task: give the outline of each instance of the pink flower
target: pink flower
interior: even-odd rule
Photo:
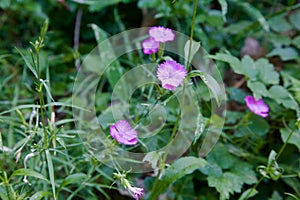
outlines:
[[[144,54],[152,54],[157,52],[159,47],[159,42],[158,42],[152,38],[148,38],[150,39],[147,39],[142,42],[142,46]]]
[[[142,196],[144,192],[143,188],[134,187],[130,187],[128,188],[131,193],[133,194],[135,199],[137,200]]]
[[[114,124],[110,126],[110,132],[111,136],[119,142],[119,143],[129,145],[135,145],[137,142],[137,136],[138,134],[136,130],[132,129],[129,123],[125,120],[119,120]]]
[[[262,99],[256,100],[255,99],[253,96],[246,96],[244,99],[248,108],[255,114],[265,118],[266,117],[268,116],[269,108],[264,102]]]
[[[169,60],[166,61],[158,66],[157,76],[158,78],[162,83],[162,87],[169,90],[174,90],[180,85],[181,85],[185,77],[187,72],[183,65],[180,64],[175,61]]]
[[[149,29],[149,33],[150,37],[154,39],[155,41],[164,43],[168,41],[173,41],[175,37],[175,35],[173,31],[171,29],[160,26],[156,27],[153,27]]]

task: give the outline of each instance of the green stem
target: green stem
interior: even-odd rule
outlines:
[[[296,129],[296,126],[295,126],[290,133],[287,139],[279,151],[279,152],[276,156],[273,162],[273,163],[276,162],[278,161],[276,160],[278,160],[280,156],[283,152],[292,136]],[[252,189],[250,191],[247,195],[245,199],[247,200],[252,192],[260,183],[264,178],[264,176],[262,176]]]
[[[291,137],[295,131],[296,130],[296,126],[295,126],[290,133],[287,139],[279,151],[279,153],[277,154],[274,162],[277,161],[281,154],[282,154],[288,143],[291,138]]]
[[[198,0],[194,0],[193,15],[192,19],[192,23],[190,37],[189,41],[191,42],[189,44],[188,59],[186,63],[187,63],[187,66],[185,66],[188,72],[189,68],[189,63],[191,55],[192,44],[194,32],[195,22],[196,14],[197,10]]]

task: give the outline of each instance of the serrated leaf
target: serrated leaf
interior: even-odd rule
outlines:
[[[191,43],[189,39],[185,44],[184,49],[185,65],[186,67],[188,62],[189,64],[198,50],[199,50],[200,46],[200,42],[197,42],[193,40],[192,41]]]
[[[46,177],[39,173],[33,170],[29,169],[22,168],[20,169],[19,169],[13,172],[13,173],[10,177],[10,179],[15,176],[29,176],[33,177],[47,181],[48,181]]]
[[[288,108],[296,110],[298,109],[298,105],[291,94],[289,93],[287,89],[283,87],[278,85],[273,85],[269,90],[270,97],[272,97],[277,103],[281,104],[286,108]]]
[[[237,159],[232,155],[228,152],[228,150],[226,146],[220,143],[216,145],[215,146],[211,152],[207,155],[207,160],[210,164],[214,163],[216,164],[223,169],[229,169],[233,166]]]
[[[191,157],[182,157],[174,162],[171,166],[166,169],[165,170],[158,184],[156,184],[160,186],[157,188],[153,188],[149,199],[152,200],[156,200],[159,195],[163,192],[164,192],[167,187],[174,182],[179,179],[188,174],[190,174],[197,169],[198,169],[207,165],[208,164],[205,160],[201,158]]]
[[[241,190],[243,183],[238,176],[230,172],[224,172],[222,176],[218,177],[214,176],[208,176],[208,179],[207,177],[209,187],[215,187],[216,189],[220,194],[220,200],[225,200],[230,198],[230,194],[234,194],[236,191],[237,193],[241,192]]]
[[[243,70],[241,66],[241,63],[239,59],[229,54],[219,53],[218,53],[214,55],[209,55],[209,59],[210,58],[221,61],[226,62],[230,65],[234,72],[238,74],[243,74]]]
[[[296,130],[292,135],[289,141],[287,142],[290,144],[291,144],[295,145],[298,149],[300,152],[300,131],[298,130]],[[280,128],[281,137],[283,142],[286,142],[291,130],[286,128],[282,128],[281,130]]]
[[[254,95],[255,99],[260,99],[264,96],[265,97],[269,96],[269,93],[265,85],[262,83],[258,81],[252,82],[253,81],[248,81],[247,84],[248,88],[253,92],[253,97]]]
[[[294,60],[298,58],[298,54],[297,50],[293,49],[295,48],[289,47],[278,47],[274,49],[269,53],[266,55],[269,57],[278,56],[284,61]]]
[[[243,57],[241,61],[242,65],[242,70],[244,75],[249,78],[249,80],[253,81],[257,80],[258,71],[256,65],[255,66],[253,59],[249,56],[247,55]]]
[[[274,69],[274,67],[267,59],[261,58],[255,62],[255,65],[257,69],[259,72],[259,80],[266,84],[278,84],[279,82],[279,75]]]

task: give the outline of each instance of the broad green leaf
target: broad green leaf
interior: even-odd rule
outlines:
[[[292,135],[288,143],[290,144],[294,144],[298,149],[300,152],[300,131],[298,130],[296,130]],[[281,128],[280,131],[282,140],[284,141],[282,142],[286,142],[291,130],[286,128]]]
[[[244,103],[245,102],[244,99],[248,94],[243,90],[238,88],[231,87],[227,87],[226,89],[228,94],[229,99],[232,100],[236,101],[240,103]]]
[[[258,72],[257,67],[254,63],[253,59],[249,56],[247,55],[243,57],[241,61],[242,65],[243,74],[247,77],[252,81],[256,81],[257,79]]]
[[[53,167],[52,158],[50,153],[48,149],[45,150],[46,156],[47,164],[49,176],[50,178],[50,182],[52,187],[52,191],[54,199],[55,200],[56,200],[56,195],[54,194],[56,194],[55,190],[56,192],[55,185],[54,169]]]
[[[218,1],[221,6],[222,14],[224,22],[226,22],[226,15],[228,10],[228,6],[226,0],[218,0]]]
[[[267,134],[270,128],[270,127],[266,120],[258,115],[252,114],[248,117],[248,122],[244,125],[243,125],[236,129],[234,136],[238,137],[242,137],[247,136],[253,139],[260,140]]]
[[[153,151],[148,153],[147,153],[143,159],[143,161],[149,162],[151,165],[152,169],[156,169],[154,168],[156,167],[159,160],[161,156],[160,153],[156,152],[158,151]]]
[[[50,192],[44,191],[40,191],[36,193],[32,196],[31,196],[29,200],[40,200],[46,196],[52,194]]]
[[[228,111],[227,109],[226,114],[226,124],[232,124],[236,123],[241,119],[242,119],[245,114],[242,112],[232,111]]]
[[[98,46],[100,57],[101,63],[103,66],[108,68],[105,71],[105,75],[106,75],[111,86],[114,87],[123,74],[123,71],[121,66],[118,60],[115,60],[115,56],[113,48],[110,43],[108,39],[108,37],[105,31],[104,31],[99,27],[95,24],[90,24],[90,27],[93,29]]]
[[[259,77],[260,81],[266,84],[278,84],[279,82],[279,75],[274,69],[274,67],[267,59],[261,58],[255,62],[256,69],[259,71]]]
[[[300,11],[299,9],[297,10],[289,16],[290,21],[297,30],[300,30],[300,19],[299,21],[300,17]]]
[[[28,169],[23,168],[19,169],[13,172],[13,173],[10,177],[10,179],[15,176],[29,176],[33,177],[47,181],[48,181],[46,177],[45,177],[41,174],[33,170],[29,169]]]
[[[282,104],[285,108],[294,109],[298,109],[298,105],[291,94],[289,93],[287,89],[283,87],[278,85],[273,85],[269,90],[270,97],[272,97],[277,103]]]
[[[248,189],[244,192],[242,194],[239,198],[238,200],[246,200],[244,199],[249,198],[254,196],[259,192],[255,189],[249,188],[251,189]]]
[[[260,99],[264,96],[265,97],[269,96],[269,93],[265,85],[262,83],[258,81],[255,82],[249,81],[247,83],[248,88],[252,91],[255,98],[256,99]]]
[[[290,23],[285,19],[285,12],[284,14],[278,15],[268,20],[269,24],[271,28],[272,29],[277,32],[286,32],[292,29],[292,27]]]
[[[223,144],[220,143],[216,145],[215,146],[211,152],[207,155],[207,161],[212,164],[213,163],[217,164],[217,165],[223,169],[231,169],[237,160],[233,155],[229,153],[228,148]]]
[[[218,177],[214,176],[208,176],[208,179],[207,177],[209,187],[215,187],[216,189],[220,194],[220,200],[225,200],[230,198],[230,194],[239,193],[241,192],[241,190],[243,183],[240,179],[239,176],[234,174],[230,172],[224,172],[222,176]]]
[[[128,3],[136,0],[107,0],[103,1],[95,0],[83,0],[85,1],[79,0],[72,0],[72,1],[77,3],[89,5],[89,10],[92,12],[99,11],[105,8],[105,7],[117,4],[121,2],[124,3]]]
[[[35,68],[31,63],[28,58],[28,57],[25,56],[21,51],[21,49],[20,51],[17,47],[16,49],[19,53],[24,61],[26,66],[29,68],[36,78],[38,78],[37,73]]]
[[[185,65],[186,67],[188,62],[189,64],[198,50],[199,50],[200,46],[200,42],[195,42],[197,41],[192,40],[192,44],[189,39],[185,44],[184,49]]]
[[[248,184],[250,185],[256,183],[258,181],[257,179],[255,170],[253,169],[254,167],[252,165],[242,161],[237,161],[237,162],[230,171],[235,174],[239,176],[239,177],[243,182],[244,184]]]
[[[174,182],[179,179],[188,174],[190,174],[197,169],[198,169],[207,165],[208,164],[205,160],[201,158],[191,157],[184,157],[175,161],[171,166],[164,170],[164,172],[160,180],[159,180],[157,185],[160,187],[156,188],[153,188],[151,195],[149,199],[152,200],[156,200],[159,195],[166,190],[167,187]]]
[[[300,35],[298,36],[296,36],[295,39],[294,37],[292,42],[299,50],[300,48]]]
[[[219,53],[218,53],[214,55],[209,55],[209,59],[210,58],[221,61],[229,63],[235,73],[239,74],[243,74],[243,70],[241,66],[242,65],[239,59],[229,54]]]
[[[278,56],[284,61],[294,60],[298,58],[298,54],[297,50],[296,50],[292,47],[287,47],[281,48],[283,47],[278,47],[274,49],[269,53],[266,55],[269,57]]]
[[[261,12],[256,8],[249,3],[247,2],[236,0],[230,0],[236,3],[238,5],[242,7],[244,11],[248,13],[248,15],[252,17],[252,18],[257,20],[261,25],[265,31],[269,32],[269,30],[270,28],[268,23]]]
[[[290,45],[292,41],[291,38],[287,37],[288,36],[273,33],[269,32],[271,33],[266,34],[266,38],[274,44],[274,46],[279,47],[277,46],[282,46],[282,45],[286,46]]]

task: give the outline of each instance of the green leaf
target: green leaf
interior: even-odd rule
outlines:
[[[208,14],[205,19],[206,22],[212,26],[217,27],[222,27],[224,23],[223,19],[222,18],[222,13],[218,10],[210,10],[208,13]]]
[[[268,200],[283,200],[279,193],[277,191],[273,191],[272,195],[269,199],[268,197]]]
[[[298,58],[298,54],[297,50],[293,49],[295,48],[290,47],[286,47],[282,48],[283,47],[278,47],[274,49],[269,53],[266,55],[269,57],[278,56],[284,61],[294,60]]]
[[[55,195],[58,195],[58,192],[64,187],[70,184],[74,184],[77,183],[82,184],[82,182],[86,177],[87,179],[87,175],[82,173],[74,173],[76,174],[72,174],[66,177],[60,185],[58,189],[57,190],[57,194]]]
[[[251,189],[248,189],[244,192],[242,194],[239,198],[238,200],[245,200],[247,196],[249,198],[254,196],[259,192],[255,189],[249,188]]]
[[[141,8],[154,8],[159,6],[161,2],[159,1],[161,0],[139,0],[138,3],[138,7]]]
[[[270,28],[268,23],[261,12],[256,8],[250,4],[250,3],[237,0],[231,0],[234,2],[238,5],[242,7],[244,11],[248,13],[248,15],[252,17],[252,18],[257,20],[261,25],[265,31],[269,32],[269,30]]]
[[[29,169],[28,169],[23,168],[19,169],[13,172],[13,173],[10,177],[10,179],[15,176],[29,176],[33,177],[47,181],[48,181],[46,177],[45,177],[41,174],[33,170]]]
[[[11,1],[9,0],[1,0],[0,3],[0,8],[5,9],[9,7],[11,3]]]
[[[208,164],[205,160],[201,158],[191,157],[182,157],[174,162],[171,166],[166,169],[163,174],[157,185],[159,185],[159,187],[157,188],[153,188],[150,198],[152,200],[156,200],[159,195],[166,190],[167,187],[174,182],[179,179],[188,174],[190,174],[197,169],[198,169],[207,165]]]
[[[246,124],[241,126],[235,131],[234,136],[237,137],[242,137],[247,136],[253,139],[260,140],[261,142],[261,138],[265,136],[268,132],[270,128],[270,127],[266,120],[263,118],[254,114],[252,114],[248,117],[248,121]]]
[[[120,64],[118,60],[115,60],[115,56],[113,48],[108,39],[106,32],[104,31],[99,27],[95,24],[90,24],[90,27],[93,29],[98,46],[100,57],[101,63],[103,67],[108,67],[105,73],[111,86],[114,87],[123,74],[123,69]]]
[[[214,176],[208,176],[208,179],[207,177],[209,187],[215,187],[216,189],[220,194],[220,200],[225,200],[230,198],[230,194],[234,194],[234,192],[240,193],[243,183],[239,178],[240,177],[230,172],[224,172],[222,176],[218,177]]]
[[[223,29],[224,32],[234,34],[241,34],[241,32],[245,31],[248,27],[252,25],[252,22],[248,21],[243,21],[241,20],[236,23],[232,24],[231,24]]]
[[[300,152],[300,131],[298,130],[296,130],[292,135],[289,141],[287,142],[290,144],[291,144],[295,145],[298,149]],[[286,128],[281,128],[280,131],[282,140],[284,141],[282,142],[286,142],[289,135],[291,131],[290,129]]]
[[[53,167],[52,158],[50,153],[48,149],[45,150],[46,155],[48,170],[49,175],[50,179],[50,182],[52,187],[52,191],[54,199],[55,200],[56,200],[55,184],[54,171]]]
[[[279,82],[279,75],[274,69],[274,67],[267,59],[261,58],[255,62],[255,65],[259,72],[259,78],[263,83],[268,84],[278,84]]]
[[[226,15],[228,10],[228,6],[226,0],[218,0],[218,1],[221,6],[222,14],[224,22],[226,22]]]
[[[299,22],[300,16],[300,10],[298,9],[289,16],[290,21],[297,30],[300,30],[300,20]]]
[[[124,3],[128,3],[136,0],[107,0],[103,1],[95,0],[83,0],[85,1],[79,0],[71,0],[74,2],[82,4],[89,5],[89,10],[92,12],[99,11],[105,8],[105,7],[114,5],[120,3],[120,2]]]
[[[283,87],[278,85],[273,85],[269,90],[270,97],[272,97],[277,103],[281,104],[286,108],[297,110],[298,109],[298,105],[292,96],[288,91],[287,89]]]
[[[227,109],[226,114],[226,123],[228,124],[232,124],[236,123],[241,119],[242,119],[245,114],[242,112],[232,111],[228,111]]]
[[[24,61],[26,66],[29,68],[36,78],[38,78],[36,70],[29,60],[28,59],[21,51],[21,49],[20,51],[17,47],[16,49],[19,53]]]
[[[242,65],[242,70],[244,75],[250,79],[248,80],[255,81],[257,78],[258,71],[256,65],[254,65],[254,61],[253,60],[250,56],[247,55],[243,57],[241,61]]]
[[[188,62],[189,64],[198,50],[199,50],[200,46],[200,42],[195,42],[197,41],[192,40],[192,43],[190,43],[190,40],[188,40],[185,44],[184,49],[185,65],[186,67]],[[189,45],[191,44],[191,46]],[[190,56],[189,54],[190,52]]]
[[[213,163],[217,164],[217,165],[223,169],[230,169],[235,163],[237,159],[231,154],[229,152],[227,147],[223,144],[220,143],[216,145],[215,146],[211,152],[207,155],[207,161],[212,164]]]
[[[226,88],[228,95],[229,99],[232,100],[236,101],[240,103],[244,103],[244,99],[248,94],[244,91],[241,89],[232,87],[228,87]]]
[[[50,194],[52,194],[46,191],[40,191],[36,193],[32,196],[31,196],[29,200],[39,200]]]
[[[235,73],[239,74],[243,74],[244,71],[243,70],[241,66],[242,65],[239,59],[229,54],[219,53],[215,54],[217,55],[209,55],[209,59],[210,58],[221,61],[229,63]]]
[[[283,13],[283,14],[275,16],[268,20],[269,23],[271,28],[275,31],[278,32],[286,32],[292,29],[292,27],[290,23],[285,19],[285,13]]]
[[[252,91],[255,98],[256,99],[261,99],[263,95],[265,97],[269,96],[269,93],[265,85],[262,83],[258,81],[255,82],[249,81],[247,83],[248,88]]]
[[[298,36],[296,36],[295,39],[294,37],[292,42],[299,50],[300,48],[300,35]]]

